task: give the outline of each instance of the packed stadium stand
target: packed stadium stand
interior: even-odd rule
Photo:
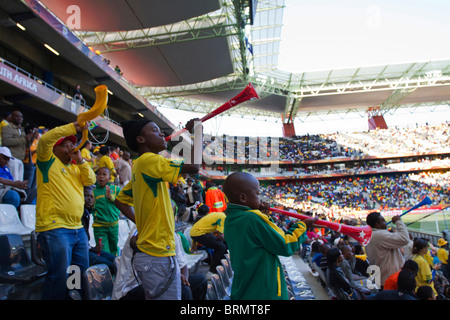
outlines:
[[[439,125],[424,125],[407,128],[376,129],[364,132],[303,135],[292,135],[283,137],[215,136],[205,133],[203,141],[203,162],[198,174],[185,174],[169,186],[169,195],[174,209],[176,238],[183,244],[179,255],[191,275],[198,276],[199,292],[192,291],[186,300],[230,300],[234,278],[232,255],[227,249],[214,271],[210,269],[215,251],[192,238],[190,231],[201,215],[201,205],[207,203],[208,190],[221,190],[225,180],[233,172],[249,172],[260,182],[260,198],[274,207],[357,228],[364,225],[369,214],[377,211],[388,221],[414,206],[427,196],[432,202],[416,209],[405,222],[410,238],[400,247],[403,261],[414,258],[411,252],[414,239],[425,238],[428,244],[429,269],[434,271],[427,284],[433,283],[434,297],[441,300],[450,299],[448,262],[448,229],[445,219],[418,226],[413,224],[426,218],[434,219],[450,205],[450,131],[448,122],[444,121]],[[119,173],[118,159],[124,160],[131,168],[132,162],[124,156],[127,151],[136,154],[127,146],[121,124],[125,120],[152,120],[166,137],[179,129],[150,102],[141,87],[150,87],[153,94],[158,95],[158,87],[174,85],[187,86],[193,82],[210,81],[207,70],[196,75],[190,70],[176,74],[179,69],[168,72],[167,79],[145,78],[145,73],[165,73],[152,65],[139,66],[147,54],[158,55],[150,45],[136,56],[123,55],[121,61],[141,59],[117,65],[108,60],[116,58],[126,42],[104,39],[102,46],[111,55],[104,55],[87,44],[89,37],[99,37],[86,31],[79,33],[69,29],[61,17],[62,6],[56,1],[10,0],[0,2],[0,104],[3,123],[2,132],[11,123],[36,132],[25,152],[31,154],[33,140],[37,143],[42,135],[50,129],[76,121],[79,114],[88,111],[96,102],[95,87],[106,84],[108,90],[108,111],[92,120],[88,138],[93,144],[90,155],[93,159],[102,157],[100,147],[108,147],[107,155],[115,162],[115,170]],[[298,250],[291,256],[277,256],[282,266],[281,281],[285,281],[289,300],[359,300],[376,299],[383,286],[367,268],[370,262],[365,248],[352,238],[336,229],[308,228]],[[11,167],[12,179],[18,182],[27,180],[28,186],[11,185],[2,196],[0,207],[0,300],[40,300],[48,268],[43,258],[43,249],[37,240],[36,223],[36,186],[22,176],[18,178]],[[84,297],[75,290],[67,292],[70,299],[106,300],[124,298],[127,293],[136,293],[135,299],[143,299],[131,267],[136,224],[122,213],[118,222],[117,253],[112,259],[91,265],[83,274]],[[167,16],[156,22],[129,19],[139,26],[118,26],[122,28],[149,28],[188,19],[220,7],[220,1],[201,1],[203,6],[198,6],[171,21]],[[274,213],[266,213],[277,228],[286,234],[298,219]],[[2,135],[0,168],[5,171],[7,160],[14,159],[14,146]],[[119,36],[110,30],[106,18],[88,27],[105,32],[105,36]],[[94,215],[90,211],[88,229],[90,248],[98,246],[93,230]],[[165,61],[179,49],[187,50],[180,41],[161,55],[160,60]],[[339,249],[344,257],[340,268],[331,263],[333,249]],[[216,48],[209,43],[201,46],[210,48],[212,54],[227,44],[224,38],[215,40]],[[183,133],[182,145],[192,145],[192,136]],[[226,75],[232,67],[226,60],[219,71]],[[17,202],[6,200],[5,193],[13,189]],[[169,141],[166,154],[168,158],[178,142]],[[209,99],[219,101],[224,93],[219,90]],[[387,230],[395,235],[399,229],[393,222]],[[173,66],[183,60],[183,56],[173,56]],[[346,285],[339,286],[332,280],[339,276]],[[114,184],[123,188],[120,172]],[[140,74],[132,80],[127,79],[128,73]],[[22,120],[11,119],[19,114]],[[228,93],[238,91],[233,86]],[[116,292],[120,282],[121,294]]]

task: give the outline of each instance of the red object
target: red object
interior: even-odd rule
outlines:
[[[259,97],[251,82],[244,88],[244,90],[221,106],[214,110],[209,113],[199,120],[202,122],[204,122],[212,118],[245,101],[255,99],[259,99]],[[180,130],[173,133],[169,136],[165,138],[166,141],[187,131],[188,129],[184,128]]]
[[[283,123],[283,137],[291,137],[295,136],[295,130],[294,123]]]
[[[99,238],[99,242],[98,242],[100,246],[100,250],[101,249],[102,242],[102,238]],[[100,251],[98,252],[98,256],[100,256]]]
[[[366,246],[370,241],[372,234],[372,228],[368,225],[359,227],[346,225],[320,219],[315,222],[316,225],[319,225],[341,233],[347,235],[356,240],[364,246]],[[293,217],[302,220],[308,219],[312,218],[312,217],[274,208],[270,208],[270,211]]]
[[[58,146],[59,145],[64,141],[67,139],[71,141],[74,145],[76,143],[77,139],[75,135],[71,135],[71,136],[64,137],[59,139],[54,145],[54,147]]]

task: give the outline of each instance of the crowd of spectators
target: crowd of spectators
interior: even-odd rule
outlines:
[[[431,243],[429,239],[410,235],[403,221],[398,216],[393,219],[395,226],[391,228],[387,228],[386,222],[379,212],[375,211],[367,216],[363,221],[356,222],[344,221],[339,217],[335,217],[339,222],[356,226],[368,223],[372,229],[372,238],[368,245],[363,245],[347,235],[331,229],[312,227],[308,228],[307,238],[303,243],[300,253],[301,258],[305,261],[324,287],[327,294],[331,299],[344,300],[446,300],[450,299],[450,288],[448,262],[448,241],[441,237],[436,244]],[[272,213],[272,220],[286,232],[297,219]],[[316,212],[306,211],[307,215],[318,216],[322,219],[328,218]],[[370,266],[374,266],[379,269],[374,273]]]
[[[39,139],[49,129],[42,126],[34,125],[28,125],[24,128],[22,125],[24,118],[22,112],[16,110],[12,112],[7,112],[2,115],[0,155],[1,160],[0,167],[1,173],[0,177],[2,180],[0,184],[1,193],[0,203],[13,204],[18,210],[21,204],[36,204],[36,150]],[[90,163],[91,168],[95,171],[102,166],[107,166],[104,159],[109,159],[107,163],[111,172],[114,177],[111,182],[119,186],[123,186],[131,177],[131,161],[129,152],[122,150],[117,146],[109,146],[103,145],[95,147],[90,141],[87,141],[81,150],[82,156],[84,160]]]
[[[413,128],[400,129],[396,128],[371,130],[366,132],[350,133],[342,133],[307,135],[296,136],[289,138],[249,137],[234,137],[230,136],[216,137],[205,135],[204,144],[206,155],[219,159],[226,158],[231,158],[236,160],[261,161],[273,160],[297,163],[307,160],[318,160],[340,158],[354,158],[366,156],[394,155],[408,153],[441,152],[450,151],[450,140],[448,122],[437,125],[417,126]]]
[[[400,129],[396,128],[382,129],[372,130],[367,132],[357,133],[338,133],[326,135],[327,138],[335,141],[340,144],[361,152],[366,155],[398,154],[403,153],[430,152],[437,152],[450,151],[450,142],[448,122],[444,122],[438,125],[430,125],[418,126],[411,128],[404,128]]]
[[[424,172],[417,174],[401,174],[379,175],[367,177],[356,177],[327,181],[297,182],[290,183],[278,182],[262,188],[262,195],[269,199],[273,199],[293,208],[305,211],[310,210],[318,210],[319,205],[322,211],[335,213],[388,208],[401,208],[410,207],[416,204],[426,196],[430,197],[435,205],[440,204],[445,205],[450,204],[449,193],[450,182],[448,173],[428,173]]]
[[[287,183],[283,182],[273,183],[261,188],[261,197],[290,209],[333,220],[341,220],[346,212],[387,208],[402,208],[414,206],[425,196],[429,196],[435,204],[449,205],[449,173],[423,172],[414,174],[380,174],[369,176],[355,176],[338,180]],[[39,126],[22,127],[23,116],[20,111],[16,111],[3,115],[0,152],[1,185],[3,189],[1,202],[13,204],[18,209],[22,203],[36,204],[36,160],[35,155],[37,142],[47,129]],[[339,139],[335,136],[310,135],[288,139],[280,139],[275,146],[275,141],[264,140],[264,148],[259,149],[258,139],[248,139],[230,138],[230,141],[242,142],[246,148],[233,148],[234,157],[244,158],[251,154],[250,150],[256,148],[257,152],[271,152],[277,149],[279,160],[296,161],[323,159],[339,157],[357,157],[368,153],[369,137],[381,141],[389,136],[388,131],[380,132],[376,131],[367,133],[365,148],[341,147],[343,134]],[[343,276],[338,268],[345,268],[343,275],[350,272],[351,276],[346,275],[350,287],[357,291],[350,290],[348,294],[369,298],[375,297],[376,292],[363,290],[356,284],[357,277],[365,277],[361,272],[355,272],[356,258],[365,254],[355,255],[356,244],[338,234],[315,237],[311,231],[311,238],[307,245],[319,241],[329,247],[321,251],[323,261],[319,261],[319,265],[333,269],[336,277]],[[88,162],[95,173],[106,167],[109,180],[105,180],[103,187],[109,183],[117,187],[104,189],[108,196],[114,189],[117,194],[131,178],[132,163],[128,152],[119,148],[102,145],[94,147],[89,141],[83,147],[81,153],[83,161]],[[196,221],[196,210],[201,203],[208,202],[207,195],[208,188],[217,189],[212,183],[204,184],[195,177],[184,174],[178,178],[178,184],[170,184],[170,196],[178,222],[182,221],[192,224]],[[408,152],[437,151],[436,145],[427,134],[431,137],[448,135],[448,128],[444,124],[440,126],[417,128],[398,136],[394,130],[389,139],[374,146],[387,145],[387,141],[398,146],[403,139],[414,137],[407,147]],[[362,170],[384,168],[376,164],[348,169],[342,168],[335,171],[357,173]],[[291,219],[274,215],[274,221],[288,231]],[[215,200],[214,205],[210,205],[211,211],[219,203],[225,207],[225,200]],[[224,149],[214,147],[211,155],[218,156],[214,152],[218,151],[223,153]],[[445,149],[448,139],[441,137],[440,141]],[[431,162],[423,161],[414,165],[430,165]],[[407,152],[399,147],[396,152]],[[351,140],[356,145],[356,135]],[[296,174],[312,174],[305,171]],[[403,163],[394,165],[409,166]],[[205,148],[211,147],[206,143]]]

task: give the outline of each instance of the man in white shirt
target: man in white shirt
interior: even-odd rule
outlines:
[[[409,243],[409,233],[404,223],[399,216],[394,216],[392,219],[392,223],[396,225],[396,232],[387,231],[386,221],[380,213],[376,211],[369,214],[366,219],[368,225],[372,227],[373,230],[371,240],[365,249],[371,265],[377,265],[380,269],[380,285],[383,285],[386,279],[392,274],[400,270],[403,266],[405,261],[401,248]]]

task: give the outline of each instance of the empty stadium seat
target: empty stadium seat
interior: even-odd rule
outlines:
[[[0,234],[11,234],[26,235],[30,235],[34,228],[32,229],[25,227],[20,220],[19,215],[16,209],[13,205],[7,204],[0,204]]]
[[[212,274],[210,279],[217,295],[218,300],[229,300],[230,298],[227,294],[223,285],[222,281],[219,276],[220,275],[215,274]]]
[[[20,206],[20,219],[24,227],[34,230],[35,230],[36,218],[36,205],[28,204],[24,204]]]
[[[47,268],[36,264],[31,261],[22,239],[20,235],[16,234],[4,234],[0,236],[0,281],[3,283],[21,283],[30,282],[38,279],[44,276],[47,272]]]
[[[232,284],[225,269],[222,265],[216,267],[217,274],[218,274],[221,280],[227,296],[230,296],[231,294],[231,284]]]
[[[215,290],[212,284],[210,283],[208,283],[207,287],[206,300],[218,300],[218,298]]]
[[[89,267],[85,272],[84,276],[86,296],[88,300],[111,300],[112,293],[113,289],[113,280],[110,272],[108,267],[104,264],[100,264]]]
[[[233,271],[229,262],[227,259],[221,259],[221,263],[227,273],[228,277],[230,280],[231,283],[234,273],[234,271]]]

